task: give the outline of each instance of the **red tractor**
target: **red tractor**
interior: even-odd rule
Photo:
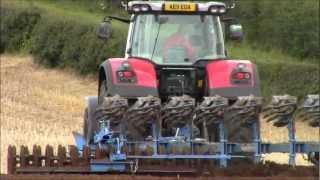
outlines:
[[[199,3],[182,2],[182,3],[135,1],[128,3],[127,11],[132,14],[130,20],[107,16],[97,33],[100,38],[109,37],[110,19],[117,19],[130,24],[124,58],[110,58],[101,64],[99,70],[99,79],[98,104],[102,104],[105,97],[119,96],[128,100],[130,106],[136,103],[139,98],[151,96],[159,98],[163,104],[171,106],[184,108],[185,104],[192,102],[193,106],[199,103],[207,96],[220,96],[228,98],[232,104],[240,96],[260,96],[260,89],[259,78],[256,65],[248,60],[236,60],[228,58],[224,42],[226,36],[235,40],[241,40],[243,35],[241,25],[233,24],[228,26],[228,34],[224,33],[225,20],[223,16],[228,10],[225,4],[217,2]],[[93,129],[85,129],[86,134],[92,137]],[[166,127],[169,132],[172,127]],[[163,126],[168,124],[162,121]],[[182,121],[178,119],[172,121]],[[179,124],[184,122],[174,122]],[[189,116],[188,112],[185,116]]]

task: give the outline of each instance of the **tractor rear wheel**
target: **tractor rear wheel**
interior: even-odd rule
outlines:
[[[83,127],[83,134],[87,145],[89,145],[93,140],[94,133],[97,129],[97,123],[94,117],[98,102],[98,98],[96,97],[88,97],[87,100],[87,106],[84,112]]]
[[[98,104],[101,104],[103,101],[104,97],[105,97],[109,96],[107,90],[107,84],[106,80],[103,80],[100,85],[99,90],[98,100]]]
[[[88,133],[88,114],[89,116],[88,112],[88,108],[85,108],[83,120],[83,134],[87,141],[88,137],[87,139]]]

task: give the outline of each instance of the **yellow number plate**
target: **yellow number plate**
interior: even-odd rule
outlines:
[[[196,10],[196,4],[194,3],[165,3],[164,10],[164,11],[168,11],[183,12],[195,12]]]

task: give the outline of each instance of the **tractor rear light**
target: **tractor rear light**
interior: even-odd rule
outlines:
[[[247,72],[237,71],[233,73],[232,74],[231,79],[232,83],[237,84],[247,84],[251,82],[251,78],[252,76],[250,72]]]
[[[116,73],[118,81],[118,82],[123,83],[135,83],[137,78],[136,77],[135,73],[132,69],[130,63],[128,61],[124,61],[126,62],[123,62],[121,66],[119,68]]]
[[[136,81],[136,76],[134,72],[130,70],[120,70],[122,71],[117,71],[117,76],[118,82],[123,83],[135,83]]]
[[[240,80],[248,80],[252,77],[251,76],[249,72],[237,72],[234,76],[235,79]]]
[[[118,76],[118,77],[125,78],[131,78],[135,76],[134,72],[130,71],[119,71],[117,72]]]
[[[251,79],[251,74],[249,73],[245,73],[245,79]]]
[[[240,72],[238,73],[236,73],[235,76],[236,79],[240,80],[244,79],[245,76],[244,73]]]
[[[231,80],[233,83],[240,84],[247,84],[251,82],[252,75],[247,66],[247,64],[243,63],[238,63],[236,67],[231,74]]]
[[[130,78],[134,76],[134,73],[131,71],[124,71],[123,73],[123,77],[128,78]]]
[[[123,72],[122,71],[118,71],[117,73],[118,77],[122,78],[123,76]]]

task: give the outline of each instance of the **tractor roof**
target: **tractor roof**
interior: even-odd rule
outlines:
[[[227,9],[226,5],[224,3],[220,2],[207,2],[203,3],[199,2],[185,2],[155,1],[132,1],[128,3],[128,12],[136,14],[140,13],[151,14],[159,13],[174,14],[186,14],[184,13],[191,14],[222,14],[226,13]]]

